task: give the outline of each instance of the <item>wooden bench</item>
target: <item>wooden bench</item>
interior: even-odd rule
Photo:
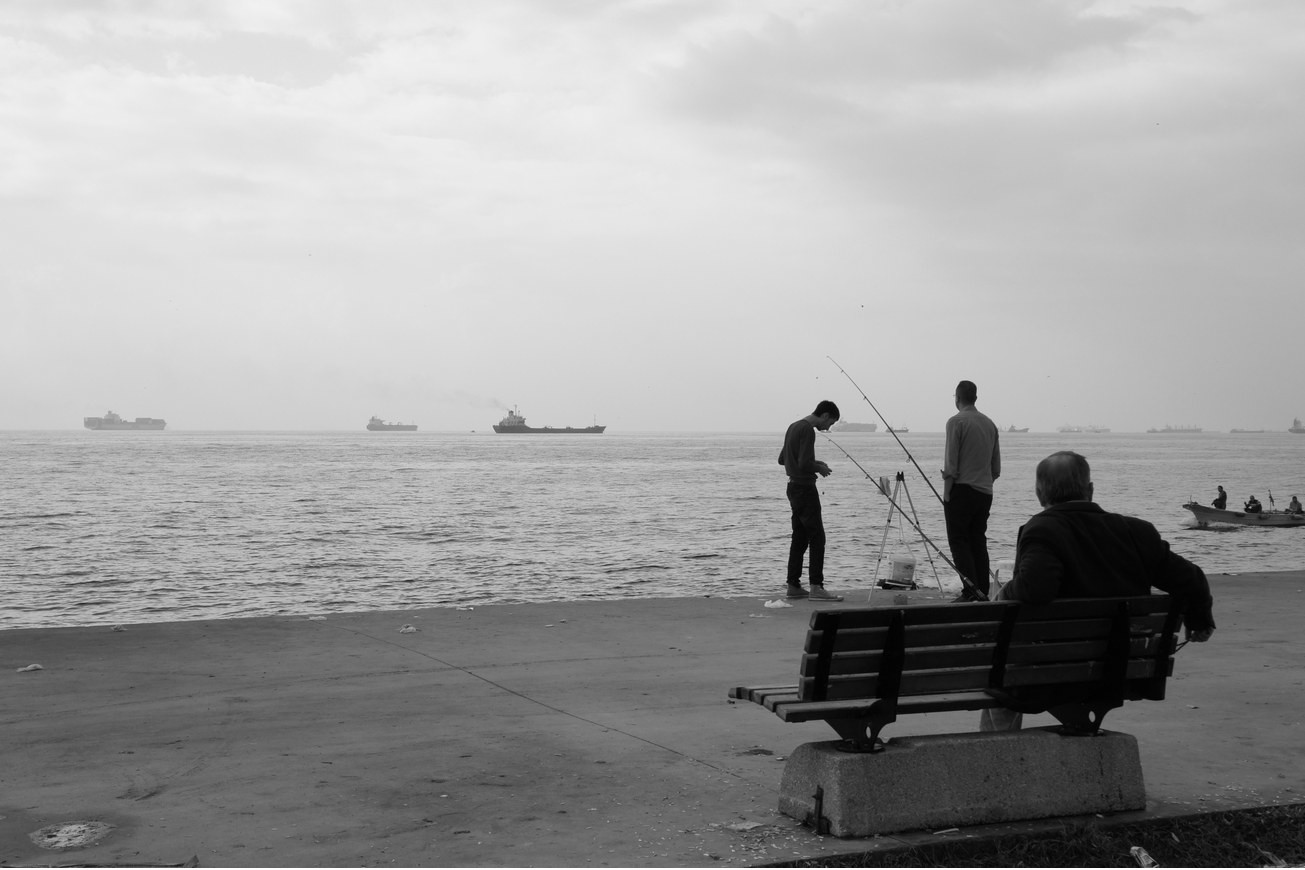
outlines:
[[[1107,712],[1132,699],[1163,700],[1166,680],[1172,673],[1175,641],[1181,622],[1178,602],[1165,594],[1124,598],[1065,599],[1041,605],[1002,601],[992,602],[821,609],[813,612],[802,655],[798,685],[734,687],[728,697],[758,703],[788,722],[827,721],[853,751],[873,752],[882,747],[878,734],[901,715],[1005,707],[1028,713],[1050,712],[1066,734],[1095,734]]]

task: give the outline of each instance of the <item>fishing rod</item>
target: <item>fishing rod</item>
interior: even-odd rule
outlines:
[[[978,601],[990,600],[988,595],[961,572],[949,556],[926,534],[918,523],[910,517],[868,470],[863,467],[852,455],[832,438],[827,432],[823,432],[825,438],[854,464],[867,478],[871,480],[889,502],[920,536],[928,546],[932,547],[951,569],[957,573],[965,589]]]
[[[930,487],[940,504],[945,504],[942,497],[932,483],[929,477],[922,469],[912,454],[867,395],[844,369],[831,356],[827,356],[830,360],[850,382],[883,423],[888,432],[893,436],[922,477]]]
[[[894,438],[910,460],[921,476],[930,487],[941,506],[946,510],[946,503],[932,483],[929,477],[923,470],[912,454],[867,395],[841,365],[836,362],[831,356],[827,356],[830,360],[850,382],[884,424],[887,430]],[[989,569],[989,576],[995,579],[996,573]],[[966,582],[967,588],[972,588],[978,592],[977,588]],[[967,580],[962,573],[962,581]],[[955,570],[955,564],[951,565]],[[957,573],[961,574],[958,569]]]

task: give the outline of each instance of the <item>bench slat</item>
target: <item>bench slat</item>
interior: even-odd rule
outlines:
[[[942,625],[969,622],[999,622],[1006,607],[1017,606],[1021,608],[1022,618],[1030,621],[1047,620],[1060,621],[1077,618],[1108,618],[1113,616],[1121,602],[1127,603],[1131,616],[1164,615],[1168,609],[1167,596],[1154,595],[1136,597],[1093,599],[1063,599],[1043,604],[1031,604],[1005,601],[968,603],[951,605],[906,605],[898,607],[875,606],[863,608],[846,608],[814,611],[809,626],[817,630],[823,627],[822,622],[826,620],[837,624],[842,631],[888,626],[894,614],[903,613],[907,627],[920,624]]]
[[[778,705],[774,711],[784,722],[804,722],[840,718],[856,718],[871,713],[878,702],[860,700],[852,701],[797,702]],[[985,709],[1002,706],[998,700],[982,692],[959,692],[902,699],[897,708],[899,712],[909,713],[948,712]]]
[[[1107,666],[1106,660],[1077,662],[1059,662],[1046,665],[1020,666],[1007,668],[1003,688],[1021,688],[1098,682],[1104,678]],[[898,697],[984,689],[989,688],[989,667],[903,673]],[[829,678],[824,700],[879,697],[880,686],[877,675],[854,675]],[[1156,675],[1155,660],[1139,659],[1128,662],[1125,678],[1131,680],[1147,679]],[[815,699],[811,687],[813,680],[804,679],[799,681],[801,697],[806,700]]]
[[[988,667],[992,660],[994,644],[965,646],[943,646],[905,650],[904,671],[930,670],[946,668]],[[1104,638],[1058,643],[1012,644],[1007,653],[1007,665],[1048,663],[1056,661],[1103,658],[1107,651],[1108,641]],[[837,652],[830,658],[828,672],[832,676],[854,674],[877,674],[882,666],[883,650],[869,651]],[[1134,637],[1130,641],[1130,657],[1154,656],[1158,647],[1159,637]],[[802,656],[799,673],[806,676],[814,675],[818,666],[818,655],[807,653]]]
[[[870,713],[878,702],[874,700],[853,699],[842,701],[826,701],[818,702],[790,700],[778,701],[768,708],[786,722],[804,722],[840,718],[855,718]],[[999,700],[983,692],[951,692],[942,694],[906,697],[899,699],[896,709],[899,714],[950,712],[996,708],[1004,706]],[[1125,700],[1140,700],[1150,697],[1138,691],[1125,692]]]
[[[996,641],[1000,618],[992,621],[914,624],[905,625],[906,648],[950,645],[962,643],[991,644]],[[1104,616],[1055,622],[1021,619],[1015,626],[1012,641],[1028,643],[1108,636],[1112,622]],[[833,652],[841,652],[866,649],[879,651],[883,649],[888,630],[886,626],[850,629],[839,626],[834,629]],[[1153,634],[1162,630],[1165,617],[1161,615],[1130,618],[1130,633],[1136,635]],[[824,632],[814,628],[808,635],[806,650],[812,653],[819,651]]]

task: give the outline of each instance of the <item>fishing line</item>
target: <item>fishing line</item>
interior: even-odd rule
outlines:
[[[883,423],[888,432],[892,435],[914,466],[933,492],[940,505],[946,510],[946,504],[913,455],[867,395],[841,365],[830,356],[826,356],[854,387]],[[979,600],[989,600],[989,596],[985,593],[971,580],[965,576],[939,547],[926,537],[917,524],[911,523],[923,539],[927,541],[959,576],[965,589]],[[869,478],[873,479],[869,473],[845,450],[834,442],[825,432],[826,437],[858,467]],[[892,502],[891,496],[885,492],[884,496]],[[995,578],[995,574],[989,569],[989,576]]]
[[[845,449],[826,432],[822,432],[826,440],[846,456],[875,486],[929,547],[933,549],[960,578],[965,589],[978,600],[983,601],[989,600],[989,597],[961,572],[952,560],[924,531],[918,523],[907,514],[871,473],[867,470]]]
[[[930,487],[940,504],[944,504],[944,500],[906,446],[866,394],[843,368],[830,356],[826,356],[852,384],[883,423],[888,432],[892,435],[925,481]]]

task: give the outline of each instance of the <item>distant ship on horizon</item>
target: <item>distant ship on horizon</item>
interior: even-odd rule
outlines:
[[[417,431],[417,424],[395,423],[389,423],[376,416],[372,416],[369,421],[366,427],[368,431]]]
[[[587,427],[533,427],[527,426],[525,417],[514,407],[498,424],[493,425],[494,432],[501,434],[602,434],[607,426],[595,424]]]
[[[138,417],[133,420],[125,420],[113,411],[109,411],[102,417],[84,417],[83,422],[84,427],[91,430],[128,431],[139,430],[159,431],[165,429],[166,423],[164,419],[145,417]]]
[[[1195,434],[1204,431],[1201,427],[1187,425],[1181,426],[1175,426],[1167,425],[1162,429],[1158,429],[1152,428],[1147,430],[1148,434]]]
[[[1305,426],[1303,426],[1300,418],[1294,418],[1292,426],[1287,430],[1290,432],[1296,434],[1305,434]]]
[[[1057,431],[1061,433],[1089,433],[1094,434],[1111,433],[1110,427],[1103,427],[1095,425],[1081,426],[1065,425],[1058,427]]]
[[[837,431],[858,432],[876,432],[878,427],[876,423],[866,423],[846,421],[840,421],[830,428]]]

